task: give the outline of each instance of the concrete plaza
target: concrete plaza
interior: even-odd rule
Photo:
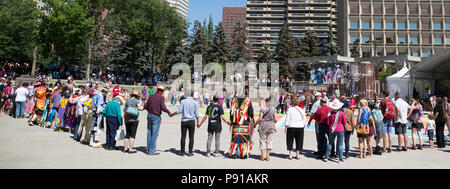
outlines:
[[[259,161],[259,134],[254,133],[255,144],[254,145],[250,159],[234,159],[226,158],[223,154],[229,147],[231,136],[228,126],[224,123],[221,138],[222,157],[206,157],[207,124],[205,123],[200,129],[196,128],[195,135],[194,156],[190,157],[184,156],[179,156],[180,148],[180,115],[170,118],[165,112],[162,117],[162,123],[157,143],[157,149],[161,155],[153,156],[145,155],[147,132],[147,111],[140,113],[140,121],[135,144],[138,153],[132,154],[126,154],[119,150],[113,151],[97,148],[92,148],[73,141],[71,133],[56,132],[52,129],[43,128],[34,126],[28,126],[26,119],[17,120],[5,115],[0,115],[0,168],[5,169],[308,169],[320,169],[324,168],[335,169],[345,168],[350,169],[415,169],[430,168],[437,169],[450,169],[450,149],[449,145],[444,149],[429,149],[428,138],[424,139],[425,148],[421,150],[409,150],[405,152],[399,152],[395,150],[390,153],[386,153],[381,156],[375,155],[362,160],[356,157],[358,153],[356,133],[351,139],[351,157],[342,164],[339,164],[335,161],[324,162],[315,158],[312,153],[316,150],[315,133],[311,130],[305,130],[304,148],[300,160],[288,160],[287,155],[284,128],[279,128],[274,139],[274,144],[271,161]],[[117,141],[118,149],[123,149],[123,141]],[[394,150],[397,143],[396,135],[393,140]],[[176,107],[168,105],[170,110],[175,111]],[[105,135],[103,131],[102,138],[104,143]],[[188,146],[188,139],[186,139],[186,150]],[[411,137],[408,144],[411,146]]]

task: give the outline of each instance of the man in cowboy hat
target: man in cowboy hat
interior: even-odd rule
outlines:
[[[156,142],[159,132],[159,130],[161,122],[161,117],[162,111],[166,112],[169,116],[173,114],[166,108],[166,106],[164,102],[164,96],[162,95],[165,89],[164,86],[158,86],[157,88],[157,92],[150,96],[147,101],[144,107],[148,112],[147,121],[148,119],[147,128],[148,129],[147,136],[147,154],[152,155],[156,155],[160,154],[156,152]]]

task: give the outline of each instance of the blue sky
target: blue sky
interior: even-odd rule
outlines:
[[[222,19],[222,11],[223,7],[245,7],[246,5],[246,0],[191,0],[189,1],[189,5],[188,22],[190,23],[189,28],[189,33],[195,20],[198,20],[203,23],[203,20],[206,19],[208,24],[210,14],[213,18],[214,25],[217,25]]]

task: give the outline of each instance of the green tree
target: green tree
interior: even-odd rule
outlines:
[[[230,63],[231,59],[231,49],[230,45],[226,40],[225,32],[223,26],[221,22],[219,22],[218,26],[217,26],[212,38],[213,38],[213,42],[211,48],[211,52],[207,54],[210,54],[212,58],[212,62],[219,63],[223,65],[227,64],[225,63]]]
[[[0,0],[0,23],[1,27],[0,32],[0,62],[18,62],[16,63],[31,62],[33,59],[33,52],[38,42],[39,27],[38,22],[42,15],[41,11],[37,9],[37,5],[35,1],[31,0]]]
[[[297,43],[294,36],[293,36],[289,26],[290,25],[286,24],[281,28],[280,33],[280,35],[279,39],[277,43],[277,47],[275,51],[275,60],[279,63],[280,67],[280,71],[281,73],[285,73],[288,77],[292,78],[294,75],[295,70],[291,70],[288,60],[291,58],[298,58],[299,56]]]
[[[350,48],[351,57],[360,57],[359,46],[359,39],[357,39],[353,42],[352,46],[351,50]]]
[[[264,44],[261,49],[257,50],[257,55],[258,53],[257,59],[256,59],[258,63],[268,63],[268,64],[273,62],[274,60],[273,54],[271,50],[270,49],[269,45],[265,44]]]
[[[86,54],[87,50],[85,45],[85,41],[92,36],[95,25],[92,24],[93,17],[89,17],[87,9],[80,1],[62,0],[46,0],[45,3],[45,8],[48,12],[48,15],[43,17],[42,21],[39,27],[39,41],[43,44],[44,52],[43,57],[52,57],[60,59],[62,63],[72,65],[79,64],[82,59]]]
[[[385,80],[388,77],[396,73],[399,69],[399,68],[396,64],[392,64],[392,65],[387,66],[387,68],[381,71],[378,77],[381,79]]]
[[[304,57],[309,57],[320,56],[320,50],[318,40],[313,31],[309,30],[305,33],[305,36],[300,38],[300,48],[299,48],[301,56]]]
[[[232,39],[231,46],[233,50],[232,55],[232,61],[247,61],[247,62],[252,60],[252,57],[251,52],[252,54],[250,43],[247,43],[248,39],[248,31],[246,30],[247,24],[245,23],[238,22],[236,25],[234,30],[232,34]]]
[[[340,50],[337,44],[336,39],[332,30],[332,26],[333,25],[329,24],[329,29],[327,33],[328,35],[327,39],[327,43],[323,44],[322,48],[321,49],[321,55],[324,56],[330,56],[334,55],[339,54]]]
[[[162,3],[158,0],[135,0],[121,1],[117,0],[114,4],[114,13],[111,15],[115,23],[120,29],[123,34],[129,37],[129,41],[127,42],[127,46],[132,48],[132,53],[127,59],[127,66],[130,67],[142,70],[149,69],[154,70],[155,65],[159,65],[164,64],[167,48],[173,43],[180,44],[184,38],[185,29],[187,25],[186,21],[180,16],[176,12],[174,8],[170,7],[168,3]]]
[[[205,35],[203,28],[200,22],[199,21],[195,21],[191,32],[191,36],[189,38],[190,44],[189,49],[190,53],[189,62],[190,65],[193,65],[194,61],[194,55],[197,54],[206,55],[206,54],[208,50],[208,42]],[[204,57],[203,60],[206,61],[210,57]]]

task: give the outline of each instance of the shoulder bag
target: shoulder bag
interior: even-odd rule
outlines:
[[[137,107],[135,106],[128,106],[125,113],[132,116],[137,116],[139,115],[139,111]],[[132,101],[134,104],[135,99],[133,99]]]

